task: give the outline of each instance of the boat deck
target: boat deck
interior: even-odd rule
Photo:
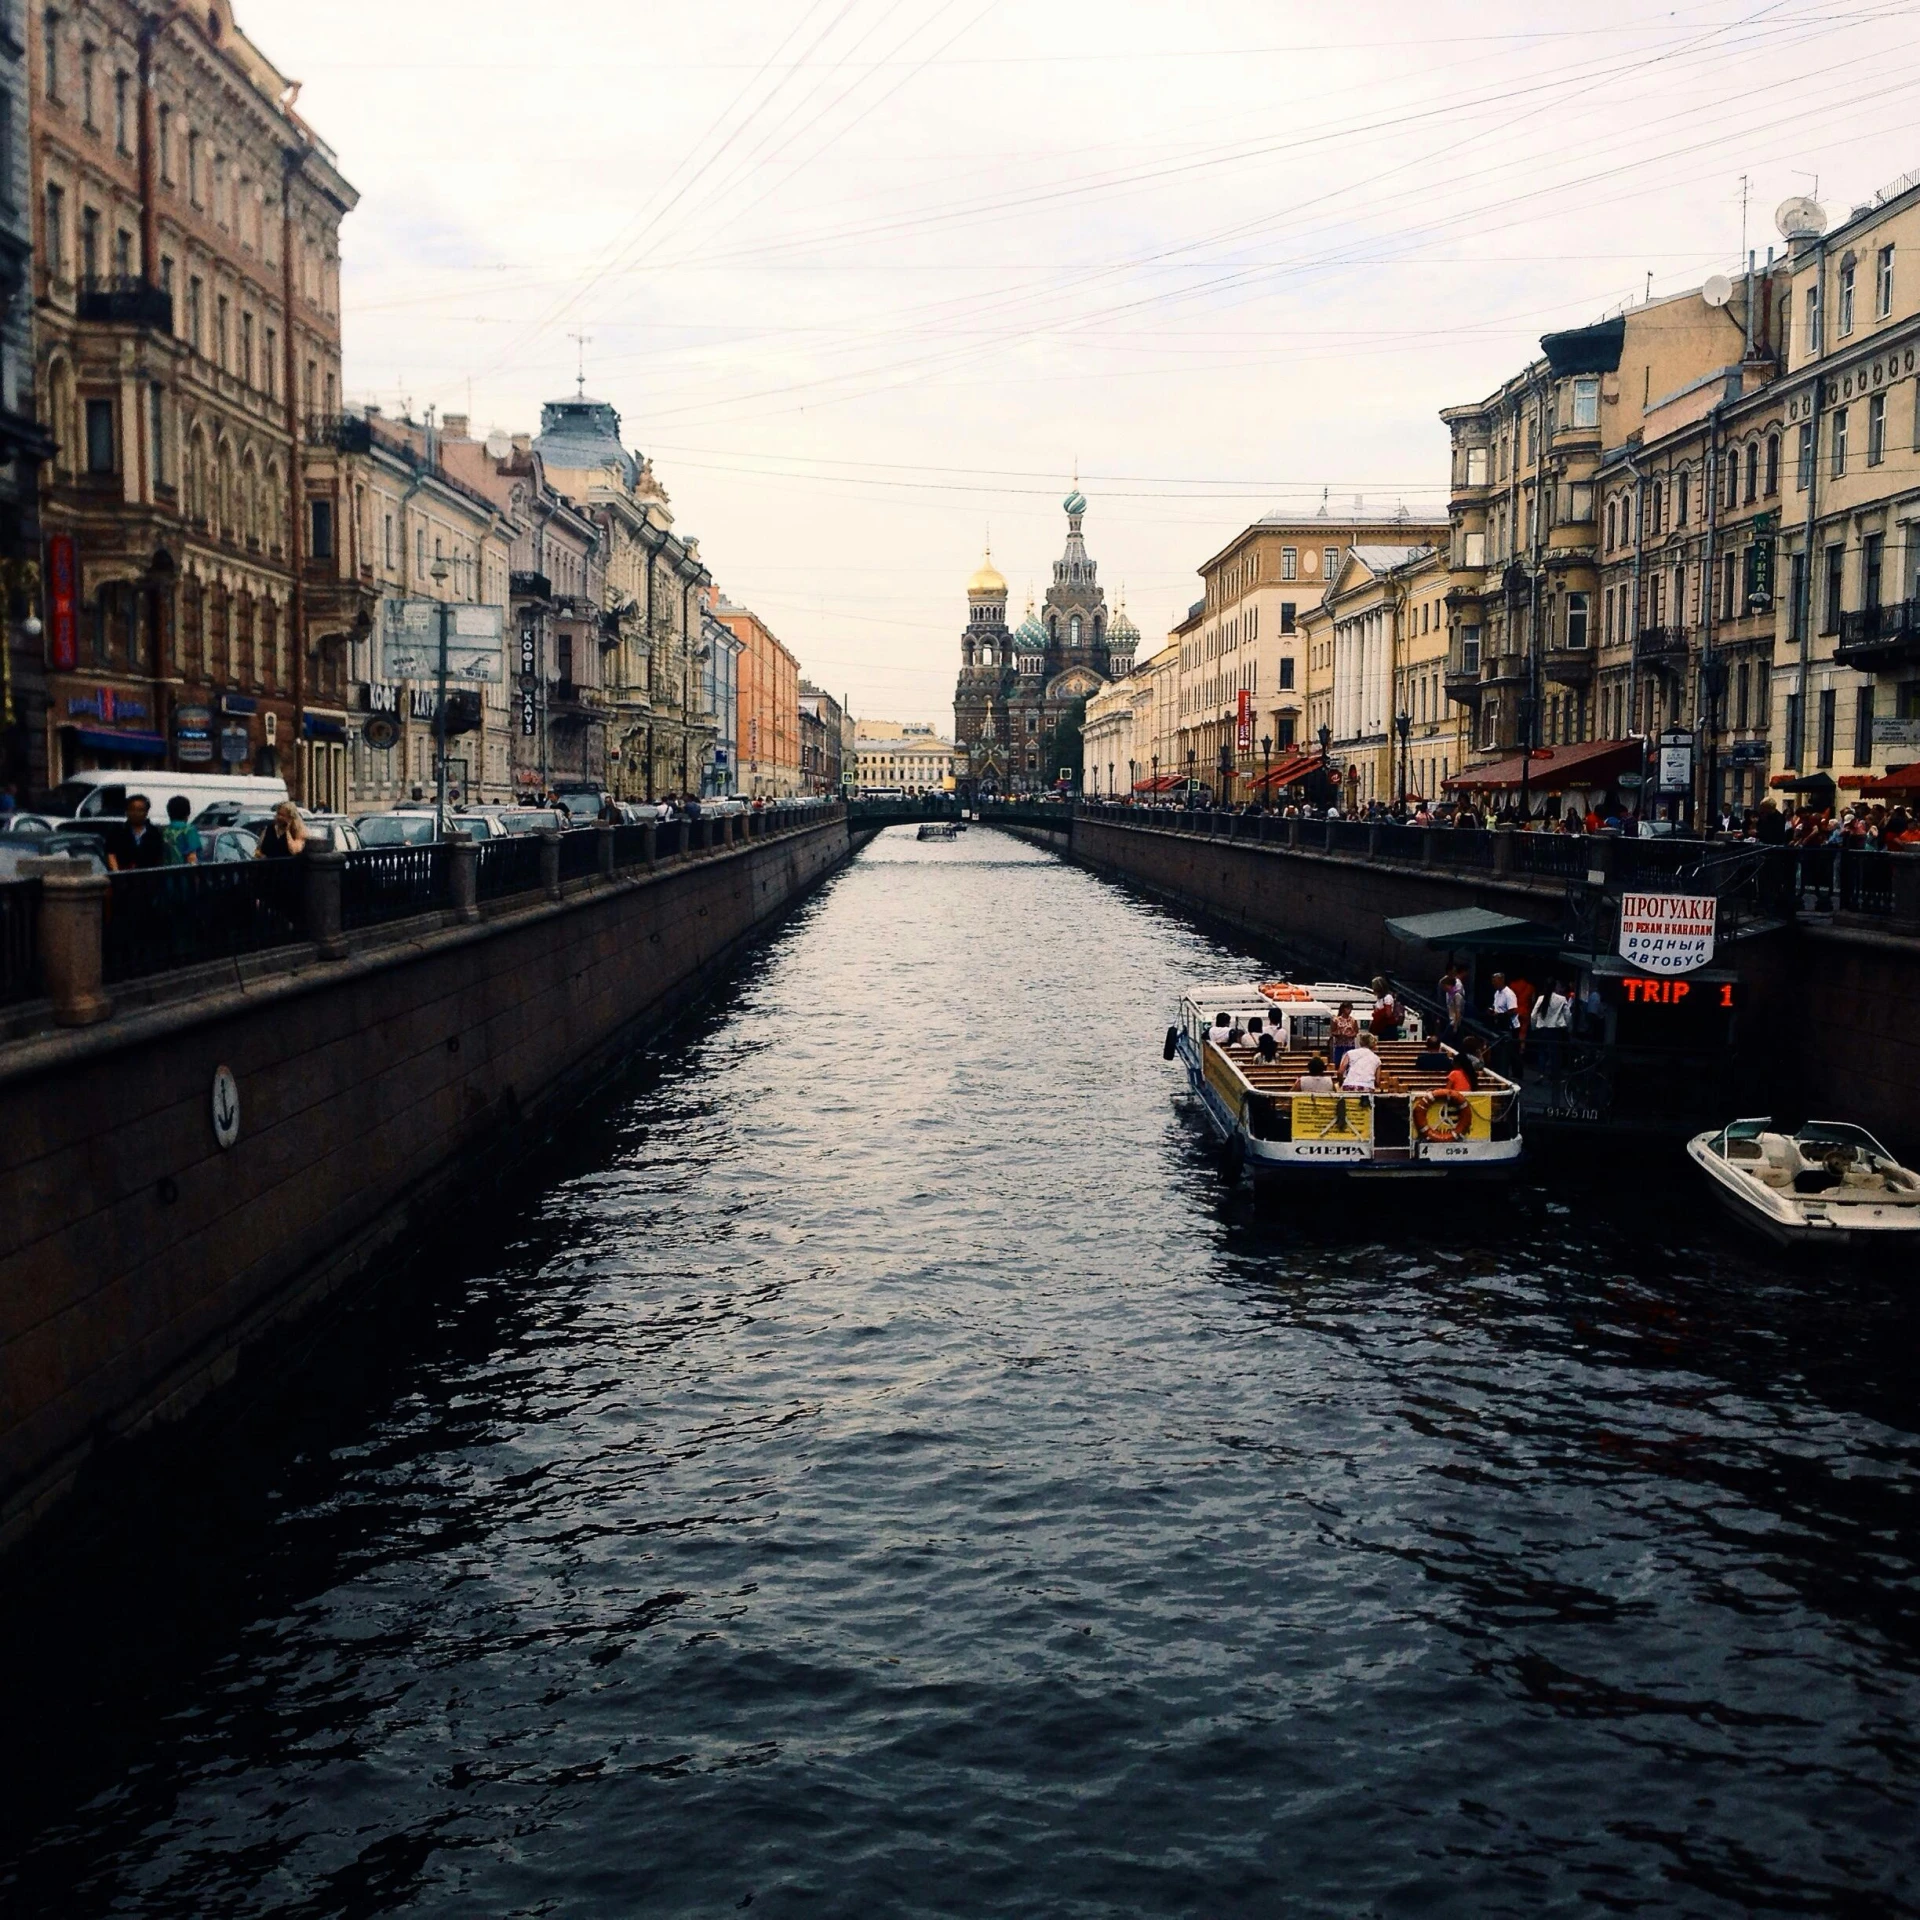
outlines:
[[[1226,1061],[1257,1094],[1286,1097],[1299,1091],[1299,1079],[1309,1071],[1310,1054],[1297,1050],[1280,1053],[1266,1061],[1255,1051],[1219,1047],[1210,1041],[1208,1047]],[[1391,1079],[1392,1087],[1382,1086],[1378,1091],[1404,1096],[1445,1089],[1447,1070],[1417,1069],[1414,1063],[1425,1047],[1416,1041],[1375,1042],[1382,1064],[1382,1080]],[[1478,1092],[1497,1093],[1515,1090],[1514,1083],[1483,1067]],[[1329,1066],[1328,1070],[1338,1089],[1339,1073]]]

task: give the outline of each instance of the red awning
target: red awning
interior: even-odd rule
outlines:
[[[1186,776],[1182,774],[1168,774],[1136,782],[1132,792],[1147,794],[1168,792],[1177,787],[1184,787],[1186,783]]]
[[[1887,774],[1867,781],[1861,789],[1864,795],[1889,797],[1920,795],[1920,761],[1890,770]]]
[[[1319,768],[1322,759],[1318,753],[1295,753],[1258,775],[1252,776],[1248,784],[1254,789],[1287,787],[1297,783]]]
[[[1561,793],[1571,788],[1608,787],[1621,772],[1638,768],[1642,751],[1640,741],[1599,741],[1533,750],[1526,774],[1530,790]],[[1492,764],[1458,773],[1441,783],[1449,790],[1470,791],[1519,790],[1524,757],[1516,754]]]

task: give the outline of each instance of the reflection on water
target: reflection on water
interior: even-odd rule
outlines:
[[[1917,1911],[1915,1308],[1904,1278],[1781,1271],[1727,1240],[1665,1151],[1496,1191],[1379,1195],[1300,1219],[1227,1190],[1158,1047],[1179,984],[1253,964],[1152,908],[997,834],[921,845],[906,828],[876,841],[529,1183],[424,1271],[320,1334],[305,1372],[228,1411],[82,1561],[47,1570],[11,1612],[3,1898],[20,1915],[936,1913],[971,1914]]]

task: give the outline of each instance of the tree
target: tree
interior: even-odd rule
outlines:
[[[1083,724],[1087,701],[1083,697],[1073,700],[1045,737],[1045,751],[1042,763],[1042,784],[1050,786],[1059,779],[1062,769],[1068,769],[1075,789],[1084,789],[1083,767],[1084,747]]]

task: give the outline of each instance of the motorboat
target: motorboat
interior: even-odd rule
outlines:
[[[1374,990],[1354,983],[1284,981],[1191,987],[1181,997],[1177,1024],[1168,1029],[1163,1055],[1183,1063],[1193,1091],[1237,1170],[1298,1181],[1361,1177],[1509,1176],[1523,1158],[1519,1085],[1475,1062],[1469,1067],[1476,1084],[1465,1093],[1448,1087],[1449,1075],[1459,1057],[1451,1047],[1428,1043],[1419,1013],[1403,1007],[1399,1034],[1374,1040],[1371,1031]],[[1302,1090],[1299,1084],[1315,1056],[1328,1059],[1334,1019],[1344,1003],[1381,1058],[1378,1082],[1372,1091]]]
[[[956,829],[954,824],[948,821],[922,823],[918,830],[917,839],[921,841],[950,841],[956,839]]]
[[[1811,1120],[1791,1134],[1777,1129],[1770,1118],[1747,1118],[1692,1137],[1686,1151],[1706,1175],[1718,1200],[1731,1214],[1778,1245],[1789,1247],[1855,1246],[1920,1235],[1920,1177],[1900,1164],[1872,1134],[1850,1123]]]

